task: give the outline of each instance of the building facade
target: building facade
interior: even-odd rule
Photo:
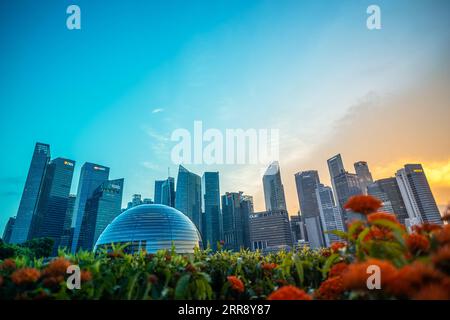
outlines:
[[[9,243],[10,241],[13,229],[16,219],[16,217],[10,217],[5,227],[3,234],[2,239],[5,243]]]
[[[202,230],[201,223],[201,205],[202,201],[201,182],[201,177],[189,171],[180,164],[177,180],[175,203],[175,208],[185,214],[195,225],[199,231]]]
[[[27,241],[31,224],[37,205],[47,166],[50,160],[50,147],[48,144],[36,143],[28,173],[19,206],[14,226],[10,240],[11,243],[22,243]]]
[[[320,184],[316,190],[316,196],[320,212],[320,216],[324,233],[325,245],[329,247],[332,242],[340,241],[341,239],[337,236],[328,232],[336,230],[339,231],[344,231],[344,225],[341,219],[340,211],[338,207],[334,202],[334,198],[331,187]]]
[[[270,251],[285,248],[292,248],[293,244],[289,216],[286,210],[277,210],[273,211],[258,212],[251,215],[249,220],[250,228],[250,234],[251,250],[257,250]]]
[[[284,189],[281,178],[279,163],[275,161],[268,167],[263,177],[263,182],[265,205],[267,211],[274,210],[286,210],[286,203]]]
[[[367,186],[374,182],[373,181],[372,175],[369,169],[368,165],[366,161],[359,161],[355,163],[354,162],[354,166],[356,174],[359,180],[360,186],[364,194],[367,194]]]
[[[104,166],[87,162],[82,165],[77,192],[77,196],[74,209],[74,216],[72,222],[72,227],[74,228],[72,246],[72,253],[75,253],[78,246],[78,239],[79,237],[87,200],[92,197],[93,193],[101,184],[109,179],[109,168]]]
[[[212,250],[216,250],[218,241],[223,240],[223,223],[222,214],[220,206],[220,201],[219,172],[205,172],[202,177],[202,189],[203,193],[202,202],[204,221],[202,233],[203,243],[205,246],[209,244]]]

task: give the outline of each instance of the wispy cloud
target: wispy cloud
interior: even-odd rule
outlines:
[[[156,164],[148,161],[145,161],[141,162],[141,164],[144,168],[152,170],[158,170],[159,168],[160,167]]]
[[[156,108],[152,110],[152,114],[155,114],[163,112],[165,110],[162,108]]]

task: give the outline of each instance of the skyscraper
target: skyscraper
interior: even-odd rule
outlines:
[[[238,251],[245,246],[244,239],[245,229],[245,216],[243,216],[243,212],[241,209],[241,198],[243,194],[242,192],[228,192],[224,195],[222,195],[222,202],[223,224],[223,239],[225,243],[224,248],[229,250]]]
[[[277,161],[273,161],[267,169],[263,177],[263,184],[265,201],[266,211],[275,210],[286,210],[286,203],[285,199],[284,188],[281,179],[279,163]]]
[[[373,179],[371,174],[369,170],[367,162],[363,161],[359,161],[355,163],[354,164],[355,172],[358,177],[361,188],[364,194],[367,194],[367,186],[373,182]]]
[[[108,180],[110,168],[92,163],[87,162],[82,166],[81,170],[78,187],[74,210],[74,216],[72,220],[72,227],[74,228],[74,232],[72,244],[72,252],[75,253],[78,246],[78,240],[85,210],[86,201],[92,196],[94,191],[104,182]]]
[[[344,172],[346,172],[345,171],[341,155],[339,154],[338,154],[327,160],[327,162],[330,174],[330,179],[333,183],[334,176],[335,177]]]
[[[17,214],[16,219],[10,240],[11,243],[22,243],[27,240],[33,216],[35,212],[39,196],[47,166],[50,159],[50,147],[48,144],[36,143],[27,177],[22,195]]]
[[[11,238],[11,236],[15,221],[16,221],[16,217],[11,217],[9,218],[4,230],[2,239],[5,243],[9,243]]]
[[[395,177],[390,177],[392,178],[388,178],[377,180],[372,184],[368,186],[368,193],[373,196],[377,197],[377,190],[381,191],[385,196],[386,201],[389,201],[392,211],[396,216],[399,221],[403,224],[405,224],[405,221],[408,217],[408,213],[401,193],[399,187],[398,183]],[[380,197],[380,200],[385,201],[385,200]]]
[[[318,172],[314,170],[306,171],[295,173],[295,179],[301,215],[306,227],[308,240],[312,248],[317,248],[325,246],[325,239],[323,233],[323,229],[320,217],[320,212],[316,194],[316,190],[319,186],[320,182]]]
[[[254,210],[253,197],[248,195],[241,195],[240,205],[241,215],[243,230],[243,244],[244,248],[251,248],[250,227],[250,217],[254,212]]]
[[[174,178],[173,177],[169,177],[162,183],[161,188],[161,203],[168,206],[173,207],[175,207],[175,201],[176,197],[175,186]]]
[[[50,161],[47,168],[35,215],[33,217],[29,235],[29,239],[47,237],[54,239],[54,254],[60,243],[61,237],[63,233],[67,210],[72,179],[75,165],[75,161],[62,158],[57,158]]]
[[[85,208],[85,213],[83,217],[82,227],[80,232],[79,249],[88,250],[92,250],[99,236],[104,230],[121,212],[121,204],[122,200],[124,179],[117,179],[104,182],[94,192],[91,198],[87,200]]]
[[[344,226],[341,217],[339,208],[335,204],[335,203],[331,187],[325,186],[321,183],[316,190],[316,195],[319,208],[320,212],[320,216],[324,232],[327,232],[335,230],[344,231]],[[328,247],[332,242],[340,241],[339,237],[333,234],[329,233],[324,233],[325,243]]]
[[[273,211],[258,212],[250,215],[250,232],[251,250],[277,251],[283,249],[290,249],[293,244],[290,224],[289,221],[289,216],[286,210],[271,210]]]
[[[177,180],[175,203],[175,208],[183,213],[190,218],[200,232],[202,230],[201,225],[201,199],[202,195],[201,188],[201,177],[189,171],[180,164]]]
[[[73,217],[76,198],[76,195],[70,194],[68,200],[68,202],[65,223],[64,221],[63,233],[61,237],[60,246],[61,247],[67,248],[71,251],[73,236],[74,229],[72,226],[72,221]]]
[[[209,244],[213,250],[217,250],[217,242],[222,240],[222,214],[220,208],[220,199],[219,176],[219,172],[205,172],[202,177],[203,205],[202,205],[204,212],[204,223],[202,235],[204,245]]]
[[[154,191],[154,203],[157,204],[162,204],[162,187],[163,183],[167,180],[155,180]]]
[[[333,178],[338,206],[339,206],[344,223],[346,223],[356,218],[359,219],[364,218],[357,213],[345,211],[344,206],[349,199],[353,196],[363,194],[362,189],[361,189],[358,176],[356,174],[350,173],[344,171]]]
[[[421,164],[406,164],[403,168],[397,171],[396,178],[408,213],[410,225],[420,222],[442,224],[441,216]]]

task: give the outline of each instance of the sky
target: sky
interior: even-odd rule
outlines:
[[[353,162],[367,160],[375,180],[391,176],[406,163],[422,163],[436,199],[441,208],[450,201],[450,63],[450,2],[417,0],[374,1],[226,0],[165,0],[131,1],[65,0],[31,1],[0,1],[0,230],[17,211],[34,145],[37,141],[51,144],[52,158],[65,157],[77,161],[72,191],[76,192],[80,167],[87,161],[111,167],[110,179],[125,178],[123,206],[135,192],[153,199],[154,180],[177,175],[177,166],[170,157],[175,142],[171,140],[172,131],[182,128],[193,131],[194,121],[202,121],[204,129],[279,129],[281,172],[290,214],[295,214],[299,207],[294,184],[294,172],[318,169],[322,183],[330,184],[325,160],[341,152],[347,171],[353,171]],[[259,164],[215,165],[198,164],[185,167],[200,175],[205,171],[219,171],[221,193],[239,191],[254,196],[255,210],[264,210],[261,176],[264,167]],[[381,30],[370,30],[366,27],[367,7],[376,3],[381,9]],[[67,30],[67,6],[77,4],[81,10],[81,30]]]

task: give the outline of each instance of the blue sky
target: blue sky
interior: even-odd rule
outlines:
[[[327,158],[311,159],[313,152],[325,141],[329,141],[332,128],[352,107],[370,94],[385,95],[409,89],[421,76],[435,73],[435,63],[449,47],[449,22],[450,3],[446,1],[258,1],[254,0],[200,1],[82,1],[16,1],[0,2],[0,207],[0,231],[10,215],[15,216],[35,141],[51,144],[52,157],[62,156],[78,161],[72,191],[76,190],[79,170],[83,162],[88,161],[111,166],[111,178],[125,178],[124,204],[134,192],[153,198],[153,180],[166,177],[168,166],[174,176],[178,168],[170,162],[171,132],[178,128],[192,129],[194,120],[202,120],[206,128],[279,128],[281,136],[281,166],[285,165],[287,192],[292,194],[290,208],[295,212],[292,171],[305,169],[300,164],[306,159],[322,168]],[[219,170],[222,175],[222,192],[242,190],[255,195],[257,209],[261,207],[260,168],[248,166],[190,166],[192,170],[200,174],[206,170]],[[374,2],[382,9],[382,31],[369,31],[366,27],[366,7]],[[66,7],[73,3],[81,7],[82,31],[66,29]],[[450,156],[446,151],[435,161],[446,161]]]

